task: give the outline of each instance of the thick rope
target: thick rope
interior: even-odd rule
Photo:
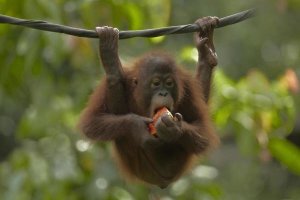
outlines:
[[[62,33],[75,36],[81,37],[94,38],[98,38],[98,34],[93,30],[89,30],[77,28],[61,25],[39,20],[28,20],[16,18],[4,15],[0,15],[0,23],[18,25],[40,30]],[[200,31],[202,29],[196,24],[186,24],[188,25],[183,25],[166,27],[154,29],[150,29],[129,31],[119,31],[119,39],[125,39],[135,37],[155,37],[164,35],[175,34],[180,34]],[[218,28],[237,23],[245,20],[254,16],[256,10],[250,9],[245,11],[221,18],[216,28]]]

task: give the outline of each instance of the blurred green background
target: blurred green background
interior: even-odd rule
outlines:
[[[293,200],[300,199],[300,129],[299,100],[297,78],[300,73],[300,1],[293,0],[240,1],[199,0],[195,1],[179,0],[133,0],[72,0],[36,0],[16,1],[0,0],[0,13],[21,18],[38,19],[81,28],[92,29],[96,26],[107,25],[117,27],[121,30],[141,29],[192,23],[199,17],[211,15],[222,17],[254,7],[259,8],[261,12],[256,18],[215,31],[215,43],[219,58],[219,65],[215,74],[213,95],[210,103],[213,121],[222,141],[220,147],[213,153],[202,159],[193,170],[165,190],[123,182],[110,155],[111,147],[109,143],[94,143],[89,141],[76,130],[76,123],[88,97],[103,75],[103,70],[99,63],[97,52],[98,40],[72,37],[67,35],[45,32],[0,23],[0,199],[9,200],[55,199],[59,200],[74,199],[118,199],[122,200],[139,199],[157,199],[170,200],[175,199],[276,200]],[[136,38],[120,41],[120,54],[124,63],[130,63],[135,58],[145,52],[155,49],[163,49],[173,54],[179,64],[193,71],[196,63],[192,34],[185,34],[150,39]]]

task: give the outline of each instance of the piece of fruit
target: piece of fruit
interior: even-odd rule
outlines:
[[[158,119],[165,114],[167,114],[171,117],[173,117],[171,113],[166,107],[163,107],[157,111],[153,117],[153,122],[148,125],[149,130],[150,134],[155,136],[156,138],[157,136],[157,131],[155,127],[155,125]]]

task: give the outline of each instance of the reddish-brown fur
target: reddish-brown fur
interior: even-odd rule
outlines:
[[[166,185],[178,178],[185,170],[193,156],[205,152],[209,147],[213,147],[219,141],[214,133],[209,118],[208,109],[206,104],[203,99],[202,90],[198,81],[191,75],[187,72],[179,68],[175,67],[179,86],[179,98],[174,107],[173,113],[181,113],[183,117],[182,128],[185,135],[179,141],[161,146],[147,154],[135,139],[133,134],[140,134],[131,132],[131,123],[130,119],[123,115],[110,114],[111,112],[106,108],[105,93],[107,86],[106,77],[96,89],[90,99],[87,107],[83,114],[80,125],[81,129],[89,138],[99,140],[114,140],[115,153],[119,164],[124,172],[132,177],[144,180],[154,184],[159,184]],[[133,113],[141,115],[146,114],[137,107],[137,96],[144,98],[135,89],[132,83],[136,77],[135,75],[139,74],[144,59],[147,59],[148,55],[137,62],[133,69],[124,73],[126,78],[125,85],[126,94],[129,104],[129,113]],[[155,54],[151,56],[159,56],[169,61],[172,58],[159,54]],[[100,134],[108,130],[109,134]],[[165,167],[165,169],[155,169],[158,167]],[[159,154],[159,158],[155,157]],[[166,174],[161,174],[161,171]]]
[[[215,134],[211,124],[207,105],[210,89],[210,81],[213,67],[217,64],[217,60],[212,40],[213,28],[217,22],[217,18],[200,18],[196,23],[206,27],[206,31],[197,36],[196,46],[200,54],[195,76],[176,66],[175,61],[169,56],[161,52],[148,54],[140,58],[130,70],[123,69],[117,53],[118,47],[118,30],[108,27],[97,28],[100,40],[100,55],[106,74],[102,81],[91,96],[87,106],[82,115],[79,125],[80,129],[85,135],[94,140],[109,141],[114,141],[115,157],[122,171],[132,178],[163,187],[178,179],[186,170],[196,155],[201,155],[219,142],[218,138]],[[172,107],[171,111],[177,121],[162,115],[156,124],[158,137],[154,137],[149,133],[148,126],[154,111],[161,106]],[[156,86],[152,84],[158,73],[161,85]],[[172,79],[171,85],[167,85],[167,79]]]

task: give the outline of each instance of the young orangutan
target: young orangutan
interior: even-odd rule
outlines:
[[[88,104],[82,115],[79,126],[82,132],[91,139],[102,141],[113,141],[117,159],[122,171],[132,178],[141,180],[147,183],[157,185],[163,188],[179,178],[186,170],[195,156],[204,154],[209,149],[217,144],[219,140],[213,130],[208,111],[207,102],[209,98],[211,78],[213,69],[217,64],[217,57],[213,43],[213,31],[218,22],[218,17],[206,17],[195,21],[203,29],[196,36],[196,47],[199,53],[196,76],[191,75],[182,69],[178,68],[173,58],[161,52],[150,53],[138,59],[131,69],[123,69],[118,53],[118,30],[110,27],[96,27],[100,40],[100,56],[106,75],[101,83],[91,96]],[[157,117],[154,126],[156,130],[154,137],[149,131],[149,124],[153,123],[152,117],[162,108],[167,108],[170,112]]]

